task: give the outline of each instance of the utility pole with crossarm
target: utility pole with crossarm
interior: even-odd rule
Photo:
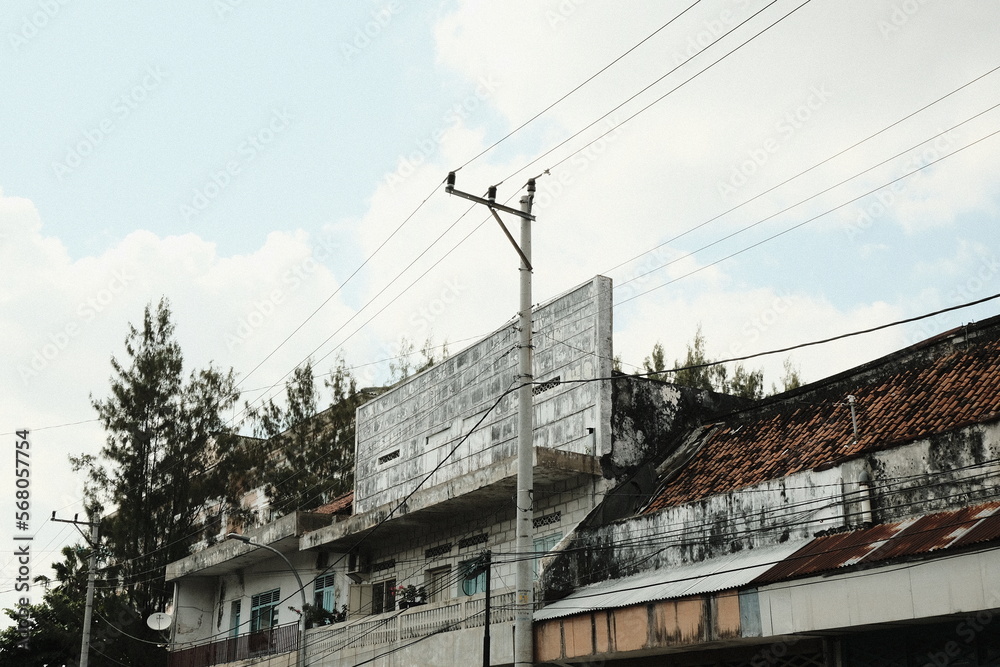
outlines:
[[[514,667],[527,667],[533,664],[533,598],[532,561],[529,556],[533,551],[532,531],[533,505],[533,425],[532,314],[531,277],[533,269],[531,262],[531,222],[535,219],[531,212],[535,188],[535,179],[527,181],[527,192],[520,200],[520,211],[496,202],[496,186],[490,186],[486,199],[455,189],[456,173],[450,172],[446,182],[446,192],[487,206],[520,257],[519,361],[518,422],[516,524],[516,551],[518,555],[515,583]],[[516,242],[496,211],[503,211],[519,217],[521,221],[520,243]]]

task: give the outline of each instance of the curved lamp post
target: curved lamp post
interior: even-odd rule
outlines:
[[[297,652],[297,667],[305,667],[306,648],[305,639],[306,609],[308,605],[306,599],[305,588],[299,574],[295,568],[284,554],[271,546],[254,542],[249,537],[235,533],[227,533],[226,538],[242,542],[248,545],[268,550],[280,557],[286,564],[294,576],[299,588],[302,600],[302,607],[300,611],[298,628],[299,642],[299,649]]]

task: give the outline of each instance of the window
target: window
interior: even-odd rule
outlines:
[[[280,589],[276,589],[266,592],[251,596],[251,608],[250,631],[255,632],[273,627],[278,623],[278,605],[280,598]]]
[[[395,597],[396,579],[389,579],[384,581],[372,584],[371,609],[371,614],[379,614],[384,612],[393,611],[395,608]]]
[[[451,566],[441,567],[427,570],[425,576],[425,588],[427,592],[429,602],[439,602],[450,598],[450,582]]]
[[[232,637],[236,637],[239,635],[241,622],[241,600],[235,600],[231,602],[230,619],[230,633]]]
[[[557,545],[562,538],[562,533],[554,533],[543,537],[534,539],[534,550],[536,555],[533,561],[533,578],[537,580],[540,569],[540,560]]]
[[[486,571],[482,563],[482,559],[478,559],[464,561],[458,564],[461,573],[460,588],[462,594],[469,596],[486,591]]]
[[[314,584],[314,606],[329,612],[335,611],[336,601],[336,597],[334,583],[334,574],[330,573],[316,578]]]

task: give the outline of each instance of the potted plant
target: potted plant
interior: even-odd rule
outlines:
[[[338,611],[335,609],[329,612],[320,606],[310,605],[306,605],[306,619],[307,627],[314,627],[347,621],[347,605],[343,605],[342,609]]]
[[[404,609],[414,606],[426,604],[426,591],[424,587],[418,587],[412,584],[407,586],[400,585],[395,590],[399,608]]]

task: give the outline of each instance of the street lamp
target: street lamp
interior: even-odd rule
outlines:
[[[307,603],[306,599],[305,588],[298,572],[285,555],[276,549],[268,545],[255,542],[249,537],[235,533],[228,533],[225,539],[232,539],[244,543],[248,545],[268,550],[280,557],[286,564],[294,576],[299,588],[302,600],[302,607],[300,611],[298,628],[299,642],[299,649],[297,653],[297,667],[305,667],[306,648],[305,643],[305,635],[306,613]]]

